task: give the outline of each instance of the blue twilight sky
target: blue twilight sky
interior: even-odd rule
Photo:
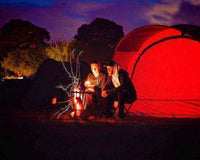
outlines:
[[[120,25],[122,25],[124,29],[124,33],[126,34],[134,29],[145,25],[154,24],[164,25],[187,24],[191,24],[200,26],[200,0],[0,0],[0,27],[11,19],[19,19],[28,20],[36,25],[46,28],[50,32],[51,40],[68,40],[72,39],[76,32],[78,28],[83,24],[88,24],[97,17],[101,18],[105,18],[113,21]]]

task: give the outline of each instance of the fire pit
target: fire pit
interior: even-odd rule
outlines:
[[[86,109],[87,105],[87,94],[91,94],[94,92],[85,91],[81,91],[80,88],[76,87],[75,87],[71,93],[72,105],[72,107],[74,111],[70,113],[71,117],[78,118],[81,116],[82,111]]]

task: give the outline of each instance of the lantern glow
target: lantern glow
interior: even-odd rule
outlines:
[[[57,98],[53,97],[55,98],[52,98],[52,104],[56,104],[57,102]]]

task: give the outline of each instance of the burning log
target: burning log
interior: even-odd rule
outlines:
[[[75,116],[76,117],[80,117],[81,113],[81,112],[83,108],[81,97],[81,93],[78,92],[80,92],[80,88],[79,87],[75,87],[73,91],[73,97],[72,95],[73,99],[73,104],[74,114],[73,118]]]

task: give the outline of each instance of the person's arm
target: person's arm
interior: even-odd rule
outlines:
[[[114,87],[112,83],[112,77],[111,76],[107,76],[105,79],[105,82],[103,86],[101,96],[105,98],[106,97],[109,95],[107,94],[111,88],[115,88]]]
[[[88,86],[88,83],[87,82],[89,81],[90,77],[90,73],[89,73],[85,81],[84,80],[84,85],[87,89]]]
[[[108,90],[108,94],[113,94],[114,92],[114,94],[121,91],[121,90],[126,89],[127,80],[129,77],[128,78],[128,73],[126,71],[123,71],[119,72],[119,78],[120,86],[116,88],[111,88],[113,89]]]
[[[101,92],[102,91],[103,91],[105,87],[106,83],[106,75],[104,74],[102,74],[100,85]]]

